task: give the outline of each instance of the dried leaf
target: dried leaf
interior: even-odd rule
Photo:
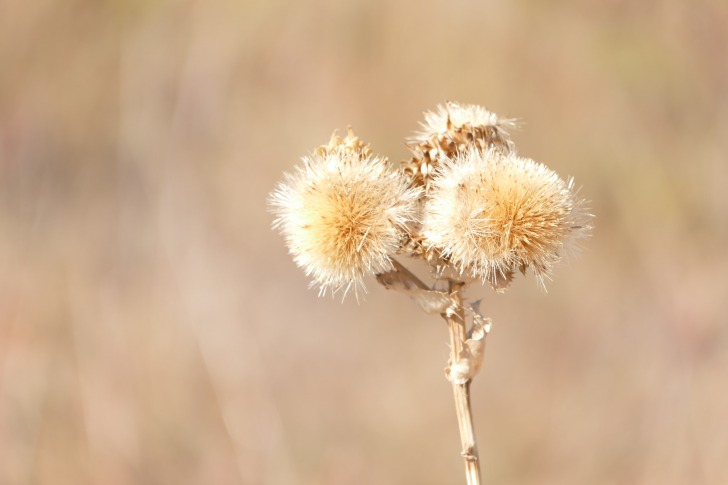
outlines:
[[[457,362],[450,362],[446,370],[446,375],[448,379],[457,384],[464,384],[476,376],[482,365],[484,358],[486,340],[487,334],[491,331],[491,319],[482,317],[478,311],[479,301],[470,306],[473,313],[473,324],[468,332],[468,338],[465,342],[464,347],[459,356]]]
[[[377,281],[385,287],[385,288],[407,293],[414,290],[419,289],[427,290],[428,288],[412,275],[396,270],[392,270],[387,272],[378,274],[376,276]]]
[[[449,314],[457,304],[449,294],[445,292],[429,289],[411,274],[396,270],[376,275],[378,282],[388,289],[391,289],[406,294],[424,311],[429,314]]]

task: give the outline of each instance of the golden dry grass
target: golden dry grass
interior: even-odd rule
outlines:
[[[303,2],[0,0],[0,484],[332,484],[459,483],[462,474],[452,396],[442,371],[447,356],[446,329],[439,318],[423,318],[415,306],[371,283],[365,304],[317,298],[271,228],[264,200],[284,171],[348,122],[378,152],[400,161],[408,156],[401,140],[415,132],[421,112],[447,99],[482,104],[503,116],[521,119],[524,129],[512,134],[521,153],[577,179],[597,216],[595,233],[579,260],[558,268],[545,296],[532,279],[518,279],[504,296],[483,288],[483,307],[494,322],[483,371],[474,386],[474,410],[485,484],[727,484],[728,360],[728,190],[728,96],[728,7],[723,0],[623,2]]]

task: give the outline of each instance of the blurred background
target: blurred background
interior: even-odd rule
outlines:
[[[448,354],[446,329],[440,318],[422,315],[412,302],[369,281],[365,302],[318,297],[289,256],[266,208],[266,196],[301,157],[348,124],[379,153],[398,163],[409,155],[402,141],[415,130],[423,112],[446,100],[481,104],[522,124],[513,137],[520,152],[576,180],[596,217],[596,229],[579,257],[560,265],[545,294],[532,276],[518,279],[504,296],[482,287],[470,293],[494,321],[484,368],[473,385],[473,405],[485,484],[728,484],[728,103],[728,3],[722,0],[449,2],[160,0],[0,0],[0,484],[424,484],[465,483],[452,395],[443,373]]]

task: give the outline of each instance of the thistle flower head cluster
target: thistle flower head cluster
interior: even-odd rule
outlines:
[[[271,195],[270,202],[277,217],[274,224],[281,232],[295,261],[320,288],[320,293],[355,290],[364,289],[363,275],[381,273],[392,269],[391,255],[395,254],[401,246],[407,222],[415,218],[414,207],[420,191],[409,187],[406,180],[383,159],[371,156],[368,148],[358,143],[352,132],[344,141],[333,136],[329,145],[320,148],[311,156],[302,158],[302,165],[284,176],[284,180]]]
[[[421,130],[407,143],[414,156],[397,170],[385,159],[374,156],[369,146],[356,137],[350,128],[343,139],[335,133],[327,144],[319,147],[280,183],[269,199],[276,217],[274,225],[281,231],[295,260],[320,288],[321,293],[363,289],[363,276],[381,274],[394,269],[392,257],[402,253],[425,261],[432,266],[435,278],[443,277],[445,268],[462,281],[476,279],[491,283],[498,291],[507,287],[516,272],[531,268],[541,283],[575,240],[589,233],[590,218],[571,181],[567,182],[542,164],[517,156],[507,130],[515,125],[482,107],[448,102],[425,114]]]

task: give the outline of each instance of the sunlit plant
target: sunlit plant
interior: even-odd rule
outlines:
[[[491,328],[491,320],[481,314],[478,304],[465,302],[462,292],[473,283],[489,283],[498,293],[506,290],[517,273],[525,274],[530,269],[543,287],[555,264],[591,231],[591,217],[571,180],[565,181],[543,164],[518,156],[508,132],[516,125],[481,107],[448,102],[425,114],[420,130],[406,142],[413,157],[396,167],[377,155],[350,130],[344,138],[335,134],[291,171],[270,195],[269,201],[276,218],[273,225],[282,233],[295,263],[304,270],[321,293],[354,293],[357,298],[365,291],[364,278],[372,274],[383,287],[407,294],[427,313],[441,315],[447,323],[450,340],[450,358],[445,372],[454,392],[467,484],[480,484],[480,467],[471,414],[470,384],[482,365],[486,338]],[[427,285],[395,258],[425,261],[433,282]]]

